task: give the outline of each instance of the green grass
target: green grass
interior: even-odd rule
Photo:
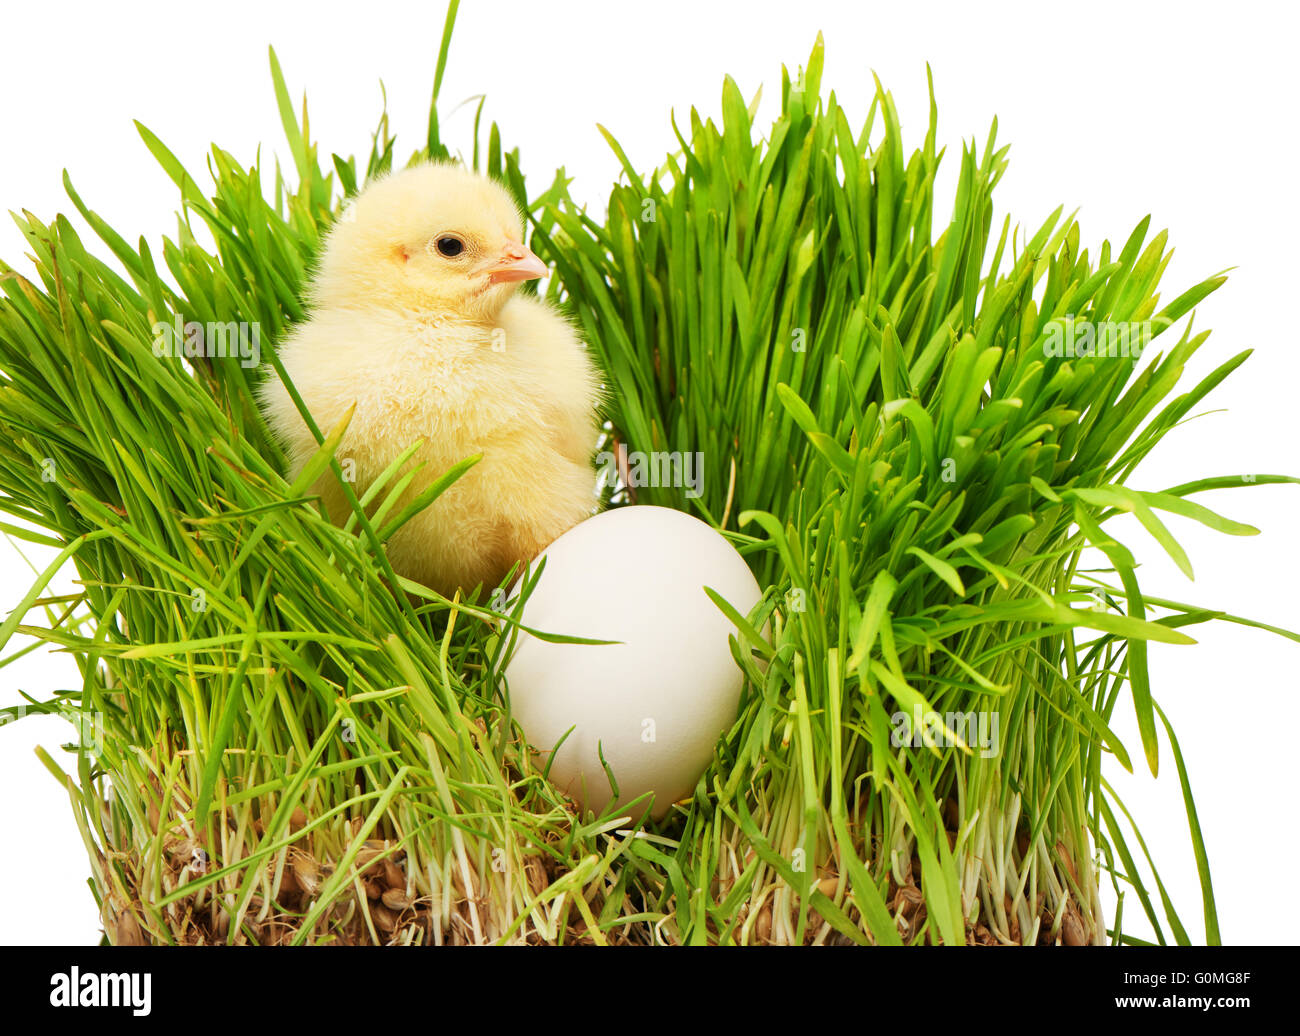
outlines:
[[[1105,531],[1108,518],[1129,511],[1182,568],[1191,564],[1156,512],[1191,517],[1227,534],[1255,533],[1189,500],[1204,489],[1298,481],[1290,476],[1223,476],[1154,492],[1129,485],[1138,464],[1248,353],[1231,357],[1196,387],[1179,388],[1183,367],[1208,337],[1191,329],[1191,309],[1225,280],[1216,275],[1160,304],[1167,238],[1141,223],[1120,247],[1082,248],[1079,224],[1058,212],[1030,233],[994,219],[991,195],[1007,161],[994,139],[963,147],[952,212],[935,198],[936,110],[920,150],[905,152],[892,98],[881,87],[864,122],[821,93],[821,40],[800,75],[782,80],[780,117],[761,135],[737,86],[725,81],[721,128],[693,114],[659,170],[626,169],[599,218],[572,202],[563,174],[535,193],[494,125],[468,142],[469,163],[504,181],[529,211],[532,247],[556,266],[547,292],[571,312],[609,375],[609,433],[632,450],[701,453],[705,492],[641,486],[635,500],[692,510],[731,536],[767,591],[754,615],[736,616],[736,659],[749,676],[740,713],[691,799],[653,829],[574,812],[523,753],[497,678],[512,639],[477,598],[449,601],[395,576],[381,551],[402,486],[397,469],[361,495],[347,529],[334,528],[304,491],[328,467],[345,428],[321,429],[318,459],[290,486],[252,398],[259,371],[232,362],[157,358],[150,349],[156,320],[257,323],[275,372],[274,341],[303,313],[302,288],[324,232],[365,179],[393,166],[396,147],[383,117],[365,159],[323,158],[270,56],[291,161],[266,171],[213,148],[205,190],[146,127],[140,136],[182,192],[177,234],[160,248],[126,241],[65,187],[117,270],[64,219],[20,215],[37,281],[0,264],[0,507],[22,522],[3,531],[60,552],[0,628],[0,646],[20,632],[73,653],[84,682],[27,706],[80,721],[68,768],[41,756],[69,792],[111,942],[1028,942],[1124,940],[1124,914],[1140,909],[1161,941],[1219,940],[1209,866],[1182,757],[1147,676],[1146,643],[1192,644],[1187,626],[1238,617],[1143,594],[1132,554]],[[1133,822],[1103,773],[1103,760],[1155,770],[1172,755],[1184,796],[1203,894],[1205,933],[1186,931]],[[1155,339],[1143,359],[1047,356],[1044,346],[1065,322],[1150,322]],[[893,745],[891,714],[912,711],[997,716],[997,754],[932,743]],[[426,139],[412,159],[447,156],[436,108],[456,4],[449,6]],[[71,597],[42,596],[53,573],[70,560],[81,582]],[[1115,708],[1136,710],[1141,745],[1125,746],[1111,728]],[[1100,881],[1114,882],[1121,916],[1100,916]]]

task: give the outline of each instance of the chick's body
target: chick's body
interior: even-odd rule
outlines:
[[[510,197],[498,186],[454,166],[424,166],[401,172],[367,189],[356,202],[355,219],[337,225],[313,287],[313,314],[281,344],[279,356],[322,433],[334,427],[355,403],[355,410],[336,456],[353,475],[358,496],[414,442],[422,443],[407,466],[423,463],[389,518],[456,462],[478,453],[483,458],[439,498],[395,533],[386,546],[394,571],[446,594],[496,584],[516,561],[526,561],[596,509],[591,458],[597,438],[598,376],[569,324],[543,301],[513,294],[515,284],[545,269],[520,243],[522,228]],[[293,477],[318,447],[277,377],[263,384],[262,402],[270,424],[286,445]],[[332,471],[315,485],[333,521],[342,522],[351,511]],[[441,254],[450,236],[463,246],[452,256]]]

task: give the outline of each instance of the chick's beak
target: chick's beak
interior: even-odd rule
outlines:
[[[519,242],[509,241],[496,259],[489,260],[484,266],[490,284],[496,284],[525,281],[542,277],[549,273],[546,265],[530,250]]]

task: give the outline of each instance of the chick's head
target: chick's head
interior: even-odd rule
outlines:
[[[370,306],[384,305],[490,322],[522,281],[546,275],[546,267],[523,243],[523,222],[511,194],[494,181],[454,164],[424,164],[396,172],[365,187],[330,233],[312,290],[317,304]]]

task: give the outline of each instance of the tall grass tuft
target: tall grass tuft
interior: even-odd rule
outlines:
[[[1244,480],[1230,475],[1152,492],[1128,484],[1137,465],[1247,353],[1175,396],[1185,362],[1207,341],[1188,315],[1224,278],[1215,276],[1159,304],[1167,241],[1142,222],[1120,248],[1081,249],[1079,224],[1057,212],[1030,234],[994,220],[991,195],[1007,160],[994,139],[964,147],[952,215],[936,203],[936,108],[920,150],[905,152],[892,97],[880,87],[863,125],[821,92],[821,40],[800,75],[782,80],[780,116],[762,136],[736,84],[725,80],[721,127],[694,114],[661,168],[641,174],[609,137],[626,170],[600,219],[573,203],[564,177],[530,195],[518,156],[476,118],[469,163],[506,183],[529,212],[533,247],[556,265],[548,293],[571,312],[610,376],[610,443],[638,453],[697,453],[705,464],[702,495],[674,485],[611,485],[611,496],[692,510],[731,536],[766,588],[763,604],[736,624],[735,657],[748,676],[740,713],[692,797],[656,827],[576,813],[523,752],[499,678],[515,620],[396,578],[382,552],[403,485],[396,471],[363,494],[347,527],[333,527],[306,490],[329,467],[346,426],[321,430],[318,456],[291,485],[252,400],[260,369],[238,357],[155,355],[158,324],[257,327],[275,377],[274,341],[303,313],[302,286],[324,232],[364,181],[394,165],[395,141],[382,117],[365,160],[321,155],[270,54],[293,169],[250,167],[214,147],[206,192],[152,131],[139,134],[182,194],[175,238],[133,244],[98,218],[64,177],[70,201],[117,265],[88,248],[69,219],[19,215],[37,279],[0,264],[0,502],[8,535],[58,552],[0,627],[0,645],[19,632],[73,653],[83,684],[5,711],[60,713],[76,725],[68,762],[40,755],[70,796],[110,943],[1097,943],[1127,940],[1122,916],[1134,899],[1161,941],[1191,939],[1102,763],[1135,764],[1110,725],[1116,706],[1137,711],[1142,766],[1173,756],[1201,877],[1206,941],[1219,940],[1209,865],[1182,756],[1146,674],[1146,643],[1192,644],[1185,628],[1212,619],[1261,624],[1142,593],[1131,552],[1104,530],[1110,516],[1130,512],[1189,574],[1190,562],[1156,512],[1193,518],[1230,535],[1256,532],[1188,499]],[[1088,329],[1137,326],[1163,349],[1156,355],[1066,354]],[[411,160],[446,156],[436,106],[456,8],[449,5],[426,139]],[[79,575],[74,595],[49,596],[48,583],[68,563]],[[1113,881],[1120,911],[1102,916],[1101,880]],[[1089,547],[1106,560],[1102,570],[1080,566]],[[1257,474],[1245,485],[1298,481]]]

